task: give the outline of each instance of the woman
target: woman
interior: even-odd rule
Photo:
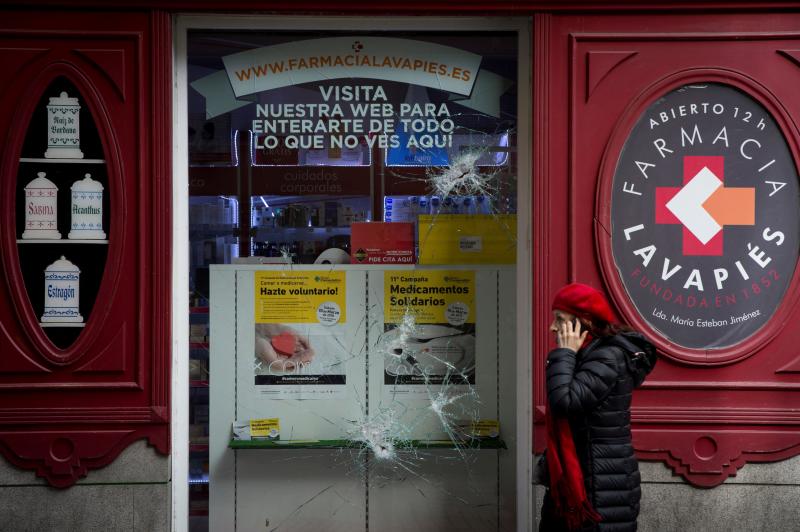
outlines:
[[[575,530],[624,532],[636,530],[640,496],[640,474],[631,441],[630,410],[632,392],[652,369],[656,361],[656,351],[653,345],[641,335],[615,323],[614,315],[602,293],[589,286],[576,283],[563,287],[555,296],[552,307],[554,316],[550,329],[555,334],[558,347],[549,353],[546,365],[547,397],[547,449],[545,470],[547,490],[542,508],[540,531],[562,531]]]

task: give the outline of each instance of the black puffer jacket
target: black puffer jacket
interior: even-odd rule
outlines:
[[[593,530],[614,532],[635,531],[640,499],[640,474],[631,441],[630,408],[633,388],[641,384],[656,362],[656,351],[653,345],[639,333],[630,332],[594,340],[577,354],[569,349],[557,348],[548,355],[546,372],[548,401],[553,415],[568,417],[583,473],[588,497],[595,510],[602,516],[602,520]],[[557,530],[561,527],[556,523],[547,524],[547,519],[552,519],[551,503],[546,496],[542,530]]]

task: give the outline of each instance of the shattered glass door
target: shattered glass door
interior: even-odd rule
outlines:
[[[515,527],[517,172],[518,35],[513,32],[308,32],[191,30],[188,37],[189,112],[195,136],[189,157],[207,162],[195,175],[196,196],[219,197],[236,227],[236,248],[208,269],[209,346],[208,521],[192,521],[196,529],[302,531],[509,530]],[[236,185],[231,192],[228,164],[217,164],[219,146],[203,138],[211,133],[234,144]]]

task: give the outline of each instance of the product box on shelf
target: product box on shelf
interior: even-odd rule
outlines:
[[[418,219],[419,255],[418,259],[420,264],[514,264],[516,260],[517,238],[516,214],[479,215],[458,214],[440,215],[436,216],[428,215],[420,215]]]
[[[415,263],[414,244],[414,224],[409,222],[354,222],[351,227],[351,263],[358,264],[411,264]]]

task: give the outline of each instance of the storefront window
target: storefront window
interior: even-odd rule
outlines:
[[[190,251],[190,522],[193,529],[234,530],[509,530],[515,525],[516,305],[519,56],[517,32],[335,32],[189,30],[187,39]]]

